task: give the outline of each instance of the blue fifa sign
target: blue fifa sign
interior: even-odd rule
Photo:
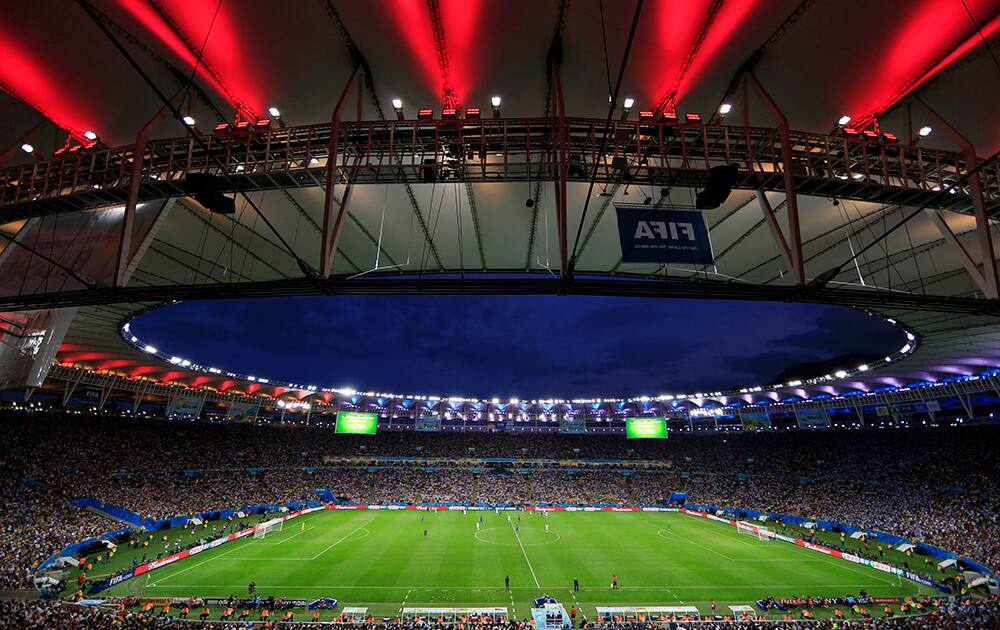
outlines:
[[[622,256],[624,263],[664,263],[709,265],[714,263],[708,232],[702,213],[693,209],[659,209],[646,206],[616,205]]]

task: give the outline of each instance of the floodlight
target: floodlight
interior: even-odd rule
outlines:
[[[268,110],[269,114],[273,117],[276,118],[280,117],[280,111],[277,107],[273,106],[271,106]]]
[[[188,115],[187,115],[182,118],[183,123],[189,127],[193,127],[195,124],[195,120],[192,116]]]
[[[853,118],[849,115],[844,114],[840,117],[838,121],[838,125],[842,127],[848,124],[852,119]]]
[[[732,105],[729,103],[723,103],[719,109],[719,114],[724,117],[729,114],[732,109]]]
[[[92,131],[88,130],[89,131],[84,132],[83,136],[89,140],[93,141],[97,140],[98,137],[96,133]]]
[[[29,154],[33,153],[34,149],[32,145],[28,143],[25,143],[21,145],[22,152],[23,151]]]
[[[924,137],[930,135],[933,130],[932,127],[928,126],[924,126],[920,128],[918,132],[919,136]]]

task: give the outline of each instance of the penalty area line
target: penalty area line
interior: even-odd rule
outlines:
[[[373,521],[376,518],[373,516],[362,524],[333,543],[326,548],[315,555],[309,560],[315,560],[317,559],[328,551],[342,542],[358,531],[364,528],[365,526]]]

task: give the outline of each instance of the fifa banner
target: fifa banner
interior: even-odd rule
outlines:
[[[656,418],[626,418],[626,437],[632,439],[664,439],[668,437],[667,426],[665,417],[660,417]]]
[[[176,396],[171,402],[167,414],[167,418],[199,418],[204,402],[204,398],[193,396]]]
[[[360,434],[375,434],[377,430],[378,415],[374,413],[350,412],[342,412],[337,413],[335,433]]]
[[[238,422],[249,422],[257,415],[258,409],[258,405],[250,402],[233,402],[228,409],[226,415],[227,421]]]
[[[559,432],[567,434],[582,434],[586,432],[585,425],[585,421],[583,418],[567,417],[560,418]]]
[[[799,429],[829,428],[830,422],[826,409],[820,409],[797,409],[795,413]]]
[[[69,327],[78,311],[74,308],[68,308],[0,313],[0,390],[28,387],[40,387],[46,376]],[[0,285],[6,281],[0,264]],[[11,248],[20,249],[15,245],[9,244],[2,254],[7,253]]]
[[[425,432],[437,432],[441,430],[441,421],[440,417],[417,417],[415,421],[415,430]]]
[[[616,205],[622,257],[624,263],[654,263],[699,264],[706,265],[714,263],[708,232],[701,212],[692,208],[678,209],[659,209],[646,206]]]
[[[745,412],[741,411],[740,416],[744,430],[761,430],[771,428],[771,423],[768,412]]]

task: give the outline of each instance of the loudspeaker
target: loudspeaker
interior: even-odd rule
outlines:
[[[196,201],[209,211],[221,214],[235,214],[235,199],[225,196],[218,184],[218,179],[215,175],[200,173],[193,173],[186,176],[186,182]]]
[[[424,166],[422,168],[422,183],[435,183],[437,180],[437,166],[434,158],[425,158],[423,161]]]
[[[738,176],[738,166],[733,164],[714,167],[710,170],[709,177],[705,190],[698,192],[696,196],[696,209],[711,209],[718,208],[729,196]]]

